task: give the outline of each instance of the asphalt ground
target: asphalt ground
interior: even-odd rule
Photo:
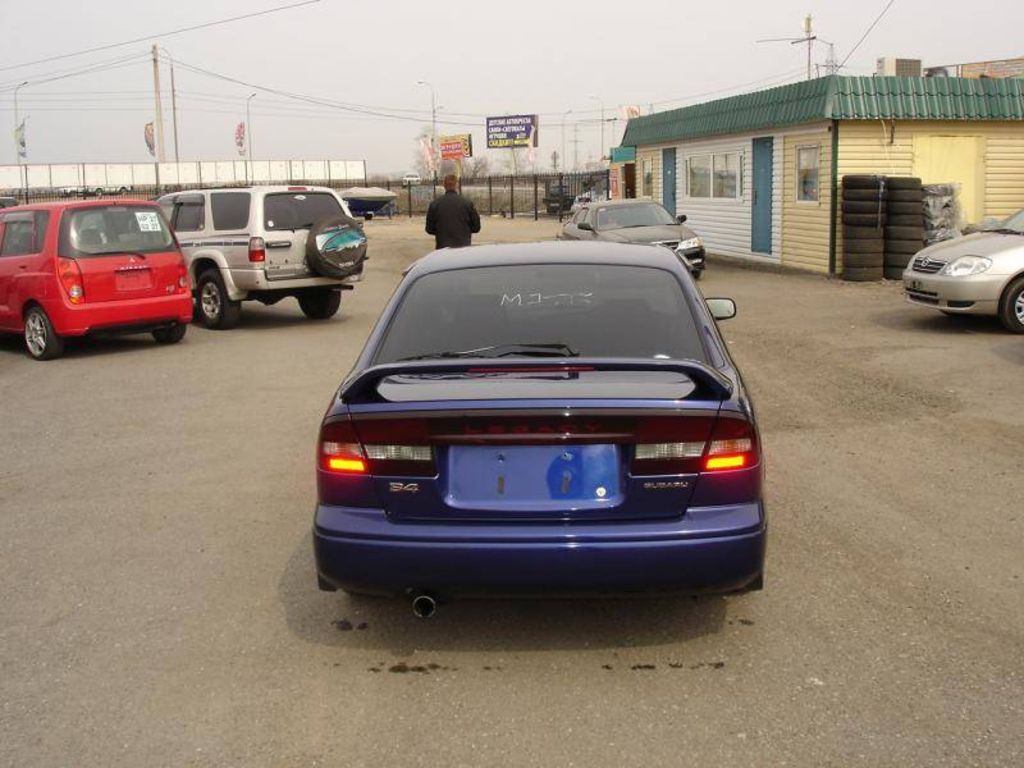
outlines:
[[[317,592],[310,547],[314,446],[320,417],[406,265],[432,247],[417,221],[371,222],[369,274],[331,322],[307,322],[291,299],[271,308],[247,303],[238,329],[213,333],[194,326],[178,347],[159,347],[147,336],[83,342],[58,362],[32,363],[13,337],[0,342],[0,764],[16,766],[779,766],[1018,766],[1024,763],[1024,339],[1005,334],[993,319],[951,319],[904,304],[896,285],[852,284],[713,260],[701,288],[737,299],[740,315],[722,328],[754,396],[765,441],[770,529],[766,590],[746,596],[603,602],[457,602],[420,622],[405,603]],[[535,239],[553,236],[555,224],[488,219],[483,240]]]

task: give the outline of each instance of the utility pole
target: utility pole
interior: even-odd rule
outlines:
[[[597,96],[590,96],[589,98],[593,100],[597,100],[600,104],[601,115],[600,120],[600,145],[599,158],[603,163],[604,153],[604,138],[605,116],[605,109],[603,99]]]
[[[566,154],[565,125],[565,121],[567,116],[572,113],[572,109],[565,111],[562,115],[561,128],[562,150],[561,154],[563,170],[565,169],[566,161],[565,162]]]
[[[174,72],[174,60],[168,55],[170,70],[171,87],[172,109],[173,138],[174,142],[174,155],[175,163],[179,163],[179,152],[178,125],[176,101],[175,75]]]
[[[157,160],[161,163],[165,162],[165,147],[163,131],[159,67],[158,50],[158,46],[154,44],[152,50],[155,108],[155,115],[156,129],[155,133],[156,139]]]
[[[807,80],[812,79],[812,58],[814,37],[812,33],[813,16],[809,14],[805,17],[804,26],[805,36],[807,44]]]
[[[579,135],[579,124],[577,121],[573,126],[574,130],[572,143],[574,148],[573,155],[573,171],[579,171],[578,151],[580,142]]]
[[[24,183],[22,179],[22,156],[18,130],[20,126],[18,104],[17,98],[19,89],[27,85],[29,81],[24,81],[15,87],[14,92],[14,131],[13,136],[15,144],[16,157],[16,161],[19,167],[19,184],[23,186],[23,202],[28,203],[27,190],[27,171],[24,171],[25,175]]]

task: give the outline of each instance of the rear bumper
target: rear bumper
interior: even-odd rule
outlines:
[[[480,594],[567,595],[580,594],[670,592],[694,593],[739,591],[755,583],[763,572],[766,536],[763,506],[757,502],[738,506],[692,509],[682,518],[664,521],[578,525],[516,525],[392,523],[380,510],[318,506],[313,536],[317,572],[326,583],[357,592],[396,595],[422,590],[445,596]]]
[[[124,333],[143,332],[174,323],[189,324],[192,318],[192,298],[190,293],[162,297],[106,302],[73,306],[63,303],[57,311],[52,312],[47,308],[57,333],[66,336],[78,336],[99,332]]]

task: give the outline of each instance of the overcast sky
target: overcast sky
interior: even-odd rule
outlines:
[[[155,40],[182,63],[260,86],[356,105],[409,119],[392,119],[306,104],[176,67],[180,159],[227,159],[235,156],[234,126],[245,117],[245,99],[251,92],[255,159],[324,158],[366,160],[370,174],[410,170],[416,150],[415,137],[430,120],[430,90],[416,81],[433,82],[439,110],[438,134],[472,132],[477,151],[484,151],[484,115],[541,113],[539,162],[548,166],[552,150],[562,151],[561,115],[567,110],[566,149],[571,163],[574,132],[578,131],[580,163],[599,157],[601,101],[610,119],[626,104],[665,109],[803,77],[807,48],[783,43],[756,43],[761,38],[800,36],[804,14],[813,13],[816,34],[834,43],[842,61],[888,0],[834,1],[637,0],[623,4],[443,0],[439,2],[322,0],[316,4]],[[152,63],[145,57],[153,40],[32,66],[13,65],[288,4],[297,0],[173,0],[169,2],[50,0],[0,0],[0,126],[0,164],[13,163],[13,86],[28,79],[18,96],[20,114],[27,117],[29,162],[146,162],[143,125],[154,117]],[[945,0],[898,0],[849,61],[847,74],[870,74],[879,55],[923,58],[926,66],[1024,55],[1024,4],[982,0],[959,6],[955,19],[940,10]],[[33,83],[46,76],[135,56],[119,67],[43,84]],[[162,78],[167,155],[173,160],[169,72],[164,64]],[[606,127],[605,146],[617,144],[625,124],[621,120]],[[827,46],[815,49],[815,62],[825,63]]]

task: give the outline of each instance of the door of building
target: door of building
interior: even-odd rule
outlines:
[[[668,148],[663,150],[662,159],[662,179],[663,205],[673,216],[677,216],[676,201],[676,148]]]
[[[772,253],[772,223],[773,173],[773,137],[753,139],[753,162],[751,248],[753,252],[769,255]]]
[[[628,199],[636,198],[636,163],[626,163],[623,168],[624,180],[624,197]]]

